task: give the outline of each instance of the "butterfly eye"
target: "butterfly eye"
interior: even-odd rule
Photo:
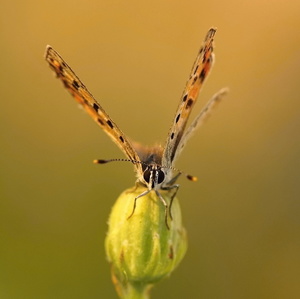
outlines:
[[[152,183],[155,183],[155,177],[154,173],[156,173],[157,181],[158,185],[159,184],[163,182],[165,178],[165,174],[164,173],[161,169],[157,170],[154,170],[150,168],[147,168],[144,172],[143,176],[144,180],[148,183],[150,182],[151,173],[154,172],[153,175],[152,179]]]
[[[165,178],[165,175],[163,171],[162,170],[158,170],[158,182],[159,184],[163,182]]]
[[[144,172],[143,177],[146,182],[149,183],[150,179],[151,172],[148,167]]]

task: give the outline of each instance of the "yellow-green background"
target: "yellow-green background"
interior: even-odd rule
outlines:
[[[189,239],[189,250],[181,265],[172,275],[153,290],[153,298],[300,298],[299,232],[300,226],[299,158],[300,102],[300,4],[299,0],[283,1],[220,1],[137,1],[43,1],[24,1],[2,1],[0,14],[1,150],[0,250],[0,298],[117,298],[111,282],[103,246],[107,226],[106,222],[113,202],[124,189],[133,185],[135,178],[130,164],[92,165],[92,159],[123,157],[119,150],[90,118],[81,111],[50,70],[43,57],[46,44],[50,44],[60,52],[112,117],[129,136],[146,144],[164,142],[186,80],[201,42],[210,26],[216,26],[218,30],[215,40],[216,64],[194,111],[194,115],[215,91],[225,86],[230,87],[230,94],[205,125],[197,133],[188,145],[176,166],[200,178],[196,184],[181,178],[179,195]]]

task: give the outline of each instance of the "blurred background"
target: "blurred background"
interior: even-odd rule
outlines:
[[[300,298],[300,218],[299,191],[300,115],[299,84],[300,72],[299,1],[234,0],[190,1],[54,1],[28,0],[24,1],[4,1],[1,5],[1,70],[1,120],[0,281],[0,298],[117,298],[110,276],[110,269],[105,257],[104,246],[108,215],[115,200],[123,190],[134,185],[135,178],[131,164],[94,165],[91,160],[102,158],[120,158],[124,156],[87,114],[82,112],[49,68],[43,57],[46,45],[50,44],[62,55],[125,133],[144,144],[164,142],[186,81],[204,36],[211,25],[218,28],[215,40],[216,63],[193,112],[192,119],[214,92],[225,86],[230,87],[230,93],[207,122],[190,141],[176,167],[199,177],[197,184],[180,178],[181,187],[178,194],[189,239],[189,249],[182,263],[170,277],[157,285],[151,294],[155,298]]]

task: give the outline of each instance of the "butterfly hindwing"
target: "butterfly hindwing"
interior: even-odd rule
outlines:
[[[179,143],[177,150],[175,154],[174,161],[180,155],[187,142],[193,134],[209,117],[211,113],[211,112],[219,103],[228,92],[228,88],[224,88],[220,90],[220,91],[213,95],[213,96],[203,108],[200,112],[185,131]]]

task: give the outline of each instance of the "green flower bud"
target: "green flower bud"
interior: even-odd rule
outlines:
[[[136,208],[132,216],[128,218],[131,214],[133,210],[134,199],[147,189],[139,184],[136,188],[127,190],[122,193],[116,202],[112,209],[108,223],[109,227],[105,243],[107,257],[112,267],[112,276],[118,292],[121,298],[148,298],[146,294],[154,283],[160,280],[170,274],[184,257],[187,247],[186,231],[182,225],[181,212],[178,200],[175,196],[172,205],[172,221],[168,215],[169,230],[165,222],[165,207],[153,190],[146,195],[137,199]],[[171,196],[174,191],[165,191],[159,190],[168,205],[170,204]]]

